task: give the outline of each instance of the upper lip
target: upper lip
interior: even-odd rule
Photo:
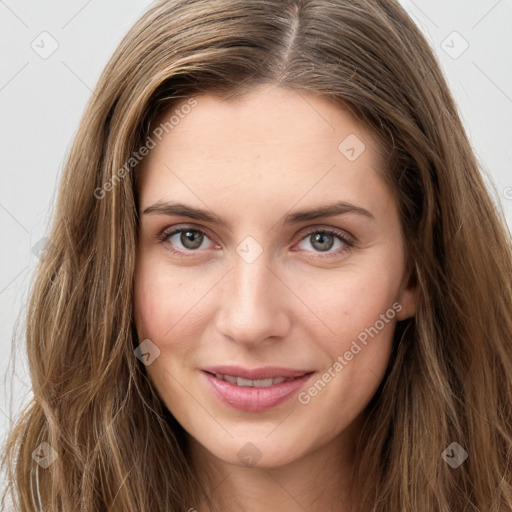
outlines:
[[[203,368],[202,370],[213,374],[230,375],[230,376],[239,377],[251,380],[261,380],[271,378],[285,377],[290,378],[295,377],[299,377],[305,374],[313,372],[312,370],[292,369],[293,368],[276,367],[246,368],[227,365],[229,366],[219,366]]]

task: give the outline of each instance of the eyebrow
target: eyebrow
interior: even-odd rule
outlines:
[[[293,212],[284,216],[279,220],[284,224],[295,224],[326,217],[330,217],[350,213],[355,213],[366,217],[375,221],[374,215],[369,211],[363,208],[344,201],[339,202],[310,209]],[[221,218],[205,209],[192,207],[181,203],[168,203],[160,201],[144,209],[143,214],[156,215],[180,216],[224,226],[230,229],[229,224]]]

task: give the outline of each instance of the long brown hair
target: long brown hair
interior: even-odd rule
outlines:
[[[380,139],[389,153],[385,175],[396,196],[418,292],[416,317],[397,324],[392,354],[385,377],[368,407],[365,426],[361,434],[356,476],[365,495],[360,509],[375,512],[451,512],[512,510],[512,248],[504,217],[489,193],[439,65],[425,38],[396,0],[168,0],[152,5],[124,38],[103,73],[86,109],[65,167],[47,249],[38,269],[29,304],[26,337],[33,396],[10,433],[2,461],[8,473],[11,494],[19,511],[183,511],[193,507],[200,492],[187,451],[184,433],[151,387],[143,364],[133,355],[138,342],[133,321],[133,278],[138,229],[137,164],[134,154],[143,145],[154,117],[175,103],[205,91],[231,99],[264,82],[321,95],[356,114]],[[46,470],[35,463],[31,453],[46,441],[59,456]],[[451,467],[441,455],[455,441],[469,456],[458,468]]]

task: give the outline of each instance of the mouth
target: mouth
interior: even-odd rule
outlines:
[[[207,372],[214,376],[218,379],[223,380],[235,385],[243,387],[259,387],[264,388],[279,384],[283,382],[287,382],[291,381],[295,379],[294,377],[279,377],[263,379],[255,379],[253,380],[244,378],[239,376],[227,375],[223,375],[218,373],[214,374]]]
[[[299,391],[315,372],[308,370],[298,370],[282,368],[265,368],[250,370],[232,367],[218,367],[201,370],[214,396],[224,404],[236,409],[247,412],[258,412],[268,410],[278,406],[290,398]]]

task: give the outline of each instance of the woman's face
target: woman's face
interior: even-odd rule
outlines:
[[[154,143],[139,168],[141,229],[138,247],[135,286],[135,322],[145,355],[146,370],[166,406],[203,451],[231,464],[267,467],[279,466],[334,446],[354,447],[362,412],[381,383],[389,359],[396,322],[414,314],[415,292],[406,269],[404,241],[394,198],[377,170],[382,170],[386,160],[363,125],[345,111],[318,96],[276,87],[260,87],[241,99],[222,102],[212,95],[201,95],[177,105],[157,122],[166,123],[176,110],[174,120],[151,134]]]

